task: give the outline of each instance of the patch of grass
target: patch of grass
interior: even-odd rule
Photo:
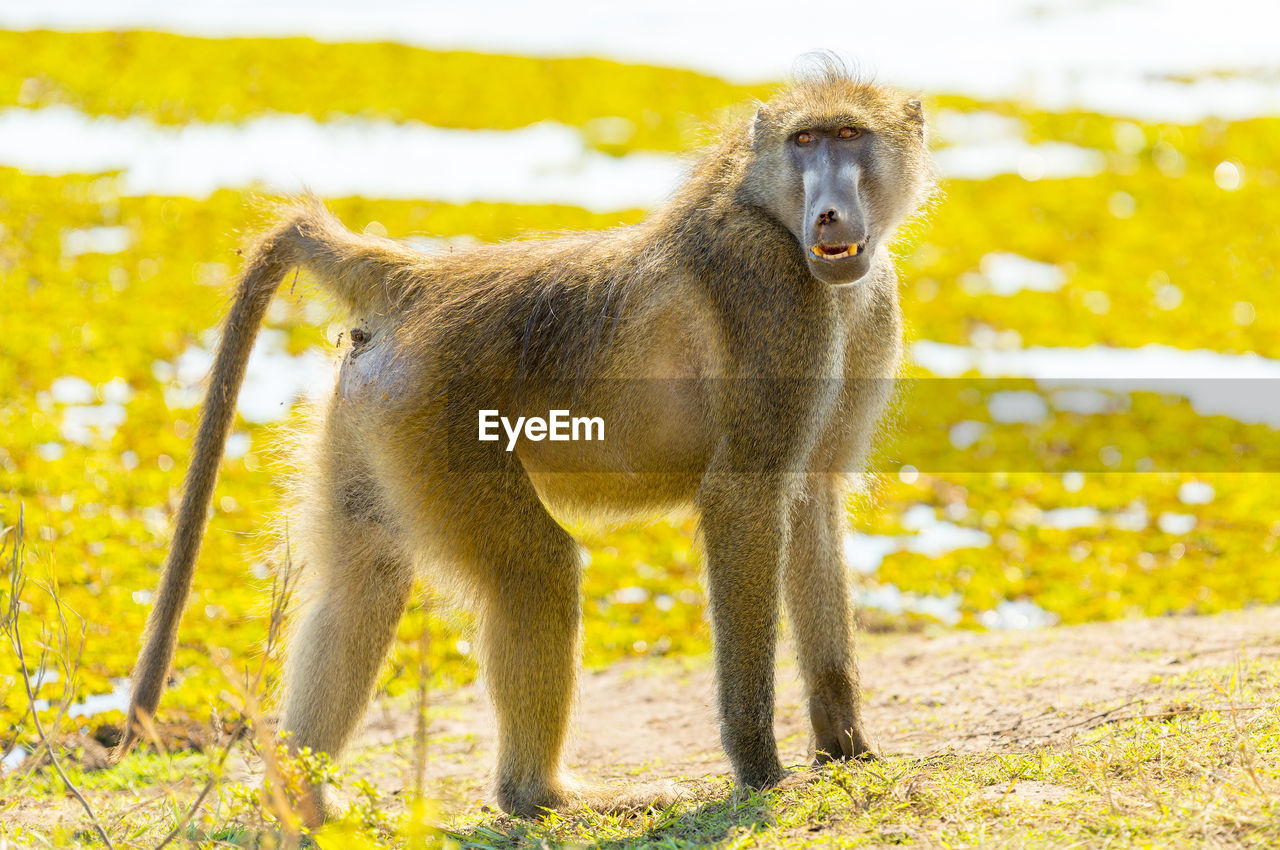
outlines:
[[[516,820],[481,808],[474,799],[453,813],[411,805],[363,780],[319,763],[310,769],[348,792],[336,819],[316,836],[319,846],[512,848],[526,846],[593,845],[636,848],[721,846],[744,847],[840,846],[871,847],[893,844],[1032,846],[1041,847],[1270,846],[1280,840],[1280,670],[1262,660],[1175,677],[1180,702],[1166,710],[1132,708],[1095,714],[1068,743],[1015,752],[976,754],[946,752],[920,759],[889,755],[875,763],[835,764],[799,772],[782,788],[760,793],[733,788],[726,779],[686,782],[687,799],[667,809],[634,815],[556,812],[539,822]],[[93,802],[116,842],[150,847],[178,823],[213,759],[197,753],[171,757],[134,753],[110,772],[93,772],[69,764],[68,774]],[[281,834],[258,814],[259,796],[253,785],[223,782],[180,835],[195,847],[227,842],[246,847],[283,847]],[[0,837],[41,846],[85,846],[89,835],[66,827],[41,828],[29,805],[64,806],[48,774],[38,772],[19,790],[10,776],[0,780],[0,809],[11,815],[0,824]]]

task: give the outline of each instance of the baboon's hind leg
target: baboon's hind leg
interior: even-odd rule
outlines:
[[[450,562],[474,593],[480,629],[481,672],[495,709],[499,735],[499,762],[495,788],[500,806],[514,815],[537,816],[543,808],[561,808],[570,801],[570,789],[562,774],[561,760],[568,727],[578,662],[580,562],[578,544],[549,515],[522,469],[516,466],[503,472],[488,471],[493,461],[482,452],[463,462],[460,448],[436,451],[425,441],[421,456],[427,466],[432,456],[448,457],[468,471],[464,474],[417,468],[388,457],[381,469],[402,525],[417,536],[420,549]]]
[[[515,464],[501,471],[501,464],[481,451],[464,459],[464,449],[455,446],[450,460],[466,473],[429,473],[400,464],[384,469],[398,505],[410,506],[400,521],[425,537],[421,544],[451,561],[474,593],[479,623],[481,672],[495,709],[499,741],[496,794],[499,805],[510,814],[538,818],[546,810],[584,805],[603,810],[640,808],[673,799],[669,786],[621,789],[590,788],[565,776],[562,764],[579,662],[581,548],[547,511],[522,468]],[[444,455],[428,449],[423,455]]]
[[[289,734],[289,746],[338,756],[346,745],[373,692],[379,670],[409,598],[413,577],[412,566],[382,523],[368,514],[369,493],[347,489],[329,480],[323,503],[312,505],[302,549],[307,572],[306,610],[292,637],[287,663],[281,731]],[[316,787],[302,810],[309,820],[323,819],[322,790]]]
[[[562,774],[561,758],[567,733],[579,658],[579,568],[576,544],[548,517],[545,521],[536,515],[521,519],[507,515],[507,527],[477,553],[475,567],[482,573],[481,630],[484,677],[492,696],[499,728],[499,760],[496,791],[500,806],[515,815],[534,816],[543,808],[562,808],[568,800],[569,789]]]

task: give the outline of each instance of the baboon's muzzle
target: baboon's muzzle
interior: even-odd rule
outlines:
[[[856,162],[835,150],[807,167],[804,175],[805,207],[806,256],[811,272],[820,280],[833,285],[852,283],[864,276],[869,269],[870,237],[858,189],[859,168]]]

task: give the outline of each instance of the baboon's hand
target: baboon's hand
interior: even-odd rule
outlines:
[[[876,758],[862,728],[851,694],[839,691],[816,690],[810,697],[810,714],[814,730],[815,764],[822,764],[832,761],[853,759],[868,760]]]

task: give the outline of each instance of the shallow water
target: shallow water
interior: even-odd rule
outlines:
[[[66,713],[66,717],[88,717],[112,711],[127,711],[132,682],[127,678],[112,679],[113,689],[110,693],[91,695],[69,705]],[[49,700],[36,699],[32,707],[37,711],[44,711],[50,708],[53,703]]]
[[[477,201],[573,205],[598,212],[653,207],[668,198],[685,175],[685,162],[678,156],[639,152],[616,157],[589,148],[579,130],[549,121],[510,131],[445,129],[414,122],[356,119],[320,122],[308,116],[271,115],[236,124],[194,122],[178,127],[159,125],[144,118],[92,117],[64,105],[41,108],[0,110],[0,164],[43,175],[118,172],[117,191],[123,195],[170,195],[206,198],[218,189],[262,186],[280,192],[310,191],[333,197],[353,195],[393,199],[428,199],[462,203]],[[1029,144],[1019,138],[963,142],[937,152],[939,173],[943,178],[980,179],[1013,172],[1030,179],[1096,175],[1106,162],[1101,152],[1060,143]],[[131,236],[125,228],[96,228],[64,234],[63,254],[123,251]],[[1043,288],[1044,271],[1023,265],[1012,271],[1030,288]],[[1009,279],[1008,260],[986,271],[998,282]]]
[[[132,235],[129,228],[121,226],[97,226],[85,228],[65,229],[62,234],[62,254],[64,258],[72,258],[86,254],[117,254],[126,250],[132,242]]]
[[[1057,265],[1034,260],[1009,252],[993,252],[985,255],[979,262],[979,270],[961,275],[958,282],[968,295],[991,294],[1004,297],[1011,296],[1023,291],[1052,292],[1061,288],[1067,281],[1067,274]]]
[[[1064,407],[1107,404],[1106,396],[1124,396],[1138,390],[1185,397],[1201,416],[1224,415],[1243,423],[1280,428],[1280,361],[1253,354],[1231,354],[1202,349],[1188,350],[1153,344],[1131,349],[1097,345],[1082,347],[1033,347],[1006,349],[954,345],[922,340],[910,346],[910,359],[939,378],[957,377],[973,371],[984,377],[1030,378],[1054,396],[1066,389],[1099,394],[1065,396]],[[1028,399],[1016,404],[1007,400],[1009,421],[1037,421]],[[1047,406],[1035,408],[1047,417]],[[1034,399],[1038,394],[1027,391],[1026,395]]]
[[[287,334],[283,330],[267,328],[261,331],[248,361],[244,382],[237,400],[237,409],[246,421],[259,424],[281,420],[287,415],[292,404],[305,394],[318,395],[327,391],[333,376],[333,359],[324,351],[315,347],[295,356],[286,350]],[[205,381],[214,361],[215,349],[211,346],[192,346],[182,353],[175,362],[156,361],[152,366],[154,376],[163,383],[166,403],[172,409],[188,409],[197,406],[204,396]],[[247,435],[232,435],[227,452],[234,458],[248,450]]]
[[[561,203],[601,211],[646,207],[661,202],[678,183],[684,168],[677,157],[640,153],[617,158],[588,148],[578,130],[550,121],[511,131],[441,129],[416,122],[351,119],[319,122],[309,116],[271,115],[236,124],[194,122],[178,127],[159,125],[141,117],[119,118],[90,116],[69,107],[57,106],[34,110],[15,108],[0,111],[0,163],[37,175],[119,171],[118,191],[125,195],[173,195],[206,198],[218,189],[263,185],[282,192],[311,191],[322,195],[445,200],[450,202],[495,201],[536,204]]]
[[[29,753],[26,749],[20,746],[16,746],[0,760],[0,774],[8,772],[17,768],[26,758]]]
[[[1002,174],[1016,173],[1028,180],[1034,180],[1096,175],[1105,171],[1106,159],[1102,152],[1065,143],[1055,142],[1032,144],[1022,140],[1002,140],[990,142],[965,144],[938,149],[934,155],[939,174],[945,177],[960,179],[986,179]]]

